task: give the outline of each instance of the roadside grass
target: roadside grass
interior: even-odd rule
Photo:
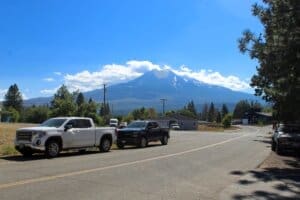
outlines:
[[[16,130],[19,128],[26,127],[34,126],[34,124],[18,123],[0,123],[0,156],[7,155],[13,155],[18,154],[14,147],[14,142]]]
[[[224,128],[221,124],[202,124],[198,126],[198,131],[216,132],[224,132],[226,130],[238,130],[239,128],[235,126],[232,126],[228,128]]]

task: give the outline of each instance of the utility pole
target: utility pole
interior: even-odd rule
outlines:
[[[103,87],[103,113],[105,117],[107,113],[106,112],[106,85],[104,82]]]
[[[159,99],[162,101],[163,105],[163,117],[165,114],[165,102],[168,100],[164,98],[161,98],[163,99]]]

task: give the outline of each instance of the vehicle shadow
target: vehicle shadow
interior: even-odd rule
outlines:
[[[240,180],[236,183],[244,189],[251,188],[247,193],[237,193],[232,195],[231,198],[236,200],[255,199],[264,199],[268,200],[279,199],[300,199],[300,157],[295,154],[288,155],[294,158],[292,159],[283,159],[284,167],[270,167],[264,168],[260,170],[253,170],[244,172],[240,171],[233,171],[229,174],[236,176],[240,176]],[[260,184],[266,185],[267,184],[271,184],[272,190],[268,190],[263,187],[258,188],[255,184],[259,185]],[[283,194],[290,194],[287,196]]]
[[[126,146],[123,148],[119,148],[117,147],[112,150],[122,150],[120,151],[125,150],[134,150],[139,149],[152,148],[164,146],[165,145],[163,145],[159,143],[155,144],[148,144],[148,146],[144,148],[142,148],[135,146],[130,145]]]
[[[8,161],[22,162],[38,160],[45,160],[50,159],[45,156],[45,154],[40,153],[36,153],[31,156],[27,157],[20,155],[7,156],[0,158],[1,159]],[[76,156],[83,156],[95,154],[100,153],[99,151],[94,150],[90,150],[88,151],[82,152],[76,151],[72,151],[64,152],[60,153],[58,157],[56,158],[62,158]]]

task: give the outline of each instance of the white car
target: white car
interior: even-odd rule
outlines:
[[[23,128],[17,130],[16,133],[15,143],[15,147],[22,155],[26,156],[30,156],[34,153],[39,152],[44,152],[49,157],[55,157],[59,155],[60,151],[73,149],[84,150],[91,147],[98,147],[102,152],[106,152],[110,150],[112,143],[115,143],[116,137],[115,128],[109,127],[95,127],[93,120],[91,118],[75,117],[60,117],[58,118],[52,118],[46,121],[37,127]]]
[[[173,124],[171,124],[170,127],[171,129],[176,130],[180,130],[180,128],[179,124],[175,123]]]

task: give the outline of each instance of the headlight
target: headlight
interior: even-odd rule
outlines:
[[[35,137],[41,138],[45,136],[46,134],[46,132],[45,132],[40,131],[36,132],[32,135]]]

